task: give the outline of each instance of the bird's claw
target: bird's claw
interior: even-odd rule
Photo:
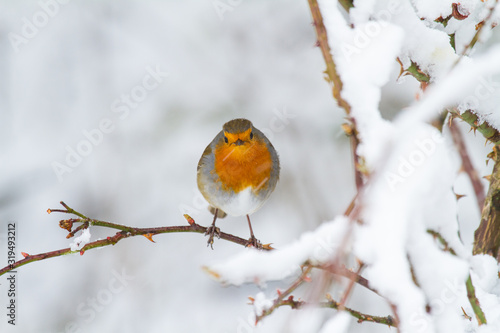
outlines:
[[[257,249],[262,249],[263,247],[260,241],[253,236],[249,238],[245,247],[253,247]]]
[[[220,239],[220,229],[214,225],[210,225],[212,226],[208,227],[205,233],[205,235],[209,235],[208,241],[207,242],[207,246],[210,246],[213,250],[214,236],[215,236]]]

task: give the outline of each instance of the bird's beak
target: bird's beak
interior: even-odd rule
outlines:
[[[245,141],[244,141],[240,139],[237,140],[233,143],[238,146],[243,145],[244,145]]]

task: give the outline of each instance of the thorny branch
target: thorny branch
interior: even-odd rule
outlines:
[[[78,253],[82,255],[87,251],[91,249],[114,245],[123,239],[141,235],[152,241],[152,237],[159,234],[168,233],[191,232],[205,234],[207,228],[197,224],[188,214],[184,215],[189,224],[188,225],[145,228],[132,227],[94,219],[92,219],[76,211],[68,206],[63,202],[61,202],[65,209],[49,209],[47,213],[57,212],[75,215],[79,217],[60,221],[60,227],[69,231],[68,238],[73,237],[77,231],[93,226],[99,226],[119,230],[115,235],[88,243],[79,250],[72,251],[71,248],[67,248],[34,255],[27,254],[23,252],[25,258],[5,267],[0,270],[0,276],[12,270],[29,263],[69,254]],[[248,246],[248,240],[227,233],[221,232],[219,238],[244,246]],[[271,250],[270,246],[266,244],[262,246],[262,250]],[[82,223],[77,228],[73,229],[75,223]]]
[[[468,152],[461,132],[458,126],[452,117],[450,120],[450,130],[452,137],[454,143],[457,149],[462,161],[463,170],[466,172],[470,180],[474,190],[479,210],[481,212],[483,208],[485,199],[485,190],[477,171],[474,167],[471,160]]]
[[[363,179],[361,171],[361,160],[357,153],[357,148],[360,142],[356,126],[356,121],[351,115],[351,107],[347,101],[341,95],[343,83],[339,74],[337,71],[336,65],[333,59],[328,41],[327,31],[323,22],[323,19],[317,0],[308,0],[317,37],[317,45],[321,50],[326,66],[327,81],[331,83],[333,96],[337,101],[338,105],[344,109],[350,123],[343,126],[344,130],[351,140],[351,148],[353,156],[353,160],[355,169],[355,181],[357,190],[359,191],[363,184]],[[342,1],[344,8],[351,8],[353,4],[348,1]]]
[[[354,317],[358,319],[357,321],[358,323],[367,322],[372,322],[387,325],[391,327],[397,327],[397,321],[393,317],[389,315],[384,317],[382,316],[374,316],[363,313],[350,308],[346,307],[332,299],[331,296],[327,295],[327,301],[323,302],[313,303],[309,303],[304,301],[296,300],[292,296],[287,299],[280,302],[277,307],[285,306],[289,306],[293,309],[300,309],[304,307],[316,307],[331,308],[345,311]]]
[[[274,301],[272,306],[266,309],[260,314],[256,316],[256,324],[265,317],[271,314],[275,309],[279,307],[281,302],[289,295],[301,285],[306,281],[310,280],[307,276],[310,272],[312,270],[312,266],[308,266],[303,270],[301,274],[286,290],[282,292],[278,292],[278,297]],[[253,298],[249,299],[253,302]]]
[[[299,277],[284,291],[278,291],[278,296],[273,302],[272,306],[266,309],[260,314],[256,316],[256,323],[272,313],[278,308],[284,306],[289,306],[293,309],[300,309],[304,307],[319,307],[335,309],[341,311],[345,311],[357,319],[359,324],[360,323],[365,321],[383,324],[394,327],[397,327],[398,323],[396,319],[389,315],[384,317],[368,315],[345,306],[342,302],[336,302],[328,293],[326,296],[327,301],[321,302],[307,302],[300,300],[295,300],[293,295],[290,294],[297,289],[300,285],[310,280],[307,276],[311,271],[312,268],[323,269],[329,271],[333,268],[331,267],[306,264],[303,271]],[[370,289],[368,281],[356,273],[345,268],[342,270],[336,270],[332,273],[348,277],[353,281],[360,284],[373,291],[375,290],[371,288]],[[254,299],[249,298],[253,303]]]
[[[476,297],[474,285],[473,286],[470,274],[469,275],[466,284],[467,295],[468,299],[475,314],[479,325],[486,324],[486,318],[484,313],[480,305],[478,298]],[[426,231],[441,243],[440,244],[444,247],[443,250],[448,252],[456,257],[456,252],[448,245],[447,241],[443,238],[441,234],[433,230]]]

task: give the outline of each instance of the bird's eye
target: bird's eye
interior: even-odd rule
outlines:
[[[250,139],[253,139],[254,136],[252,131],[250,134]]]
[[[224,138],[225,143],[228,143],[228,139],[225,135]]]

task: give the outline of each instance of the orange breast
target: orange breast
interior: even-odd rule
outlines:
[[[271,156],[264,143],[257,141],[251,141],[239,146],[235,145],[228,145],[224,143],[219,144],[215,150],[215,171],[219,177],[223,190],[232,190],[237,193],[251,185],[254,191],[266,186],[271,173],[272,163]]]

